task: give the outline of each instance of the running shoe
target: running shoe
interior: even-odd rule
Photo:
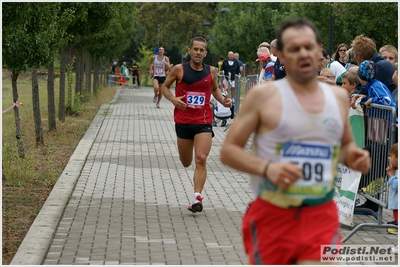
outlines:
[[[199,194],[193,201],[191,205],[188,208],[188,210],[194,213],[198,212],[202,212],[203,208],[202,201],[203,199]]]
[[[153,103],[156,103],[158,97],[156,96],[154,96],[153,99]]]
[[[398,235],[398,229],[396,228],[387,228],[387,232],[394,235]]]
[[[160,108],[160,104],[158,103],[156,103],[156,107],[159,108]]]

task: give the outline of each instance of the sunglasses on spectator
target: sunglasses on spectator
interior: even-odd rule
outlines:
[[[333,76],[322,76],[328,78],[329,79],[333,79],[335,77]]]
[[[341,49],[338,51],[342,52],[346,52],[348,50],[346,49]]]

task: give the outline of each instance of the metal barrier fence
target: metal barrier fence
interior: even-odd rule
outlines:
[[[396,123],[396,109],[393,107],[375,104],[371,104],[371,108],[364,109],[365,135],[365,147],[370,151],[371,157],[371,168],[369,173],[361,176],[359,188],[359,195],[372,202],[378,205],[378,215],[372,209],[366,208],[355,208],[355,212],[365,212],[374,216],[377,221],[376,223],[363,223],[356,226],[342,241],[344,243],[359,230],[364,227],[393,228],[397,228],[397,225],[385,224],[382,222],[383,208],[386,208],[388,203],[388,191],[386,175],[386,168],[388,165],[388,155],[390,147],[397,142],[396,138],[398,130]]]
[[[248,75],[246,81],[245,90],[244,95],[246,95],[250,89],[254,86],[258,84],[259,75],[257,74],[253,75]]]
[[[235,81],[235,106],[234,108],[235,116],[238,112],[240,107],[242,95],[242,83],[239,76],[237,75],[236,74]],[[253,86],[258,84],[258,74],[254,75],[248,75],[246,78],[246,80],[243,95],[243,99],[245,96],[248,92]]]
[[[236,116],[239,110],[242,98],[246,95],[249,90],[255,85],[258,84],[258,74],[256,75],[250,75],[246,77],[244,92],[242,92],[242,85],[241,76],[236,74],[235,77],[234,87],[235,93],[233,101],[234,101],[234,117]],[[226,82],[226,78],[223,71],[222,70],[220,74],[218,77],[219,86],[222,92],[226,91],[227,92],[230,97],[231,95],[232,86],[230,82]],[[231,124],[227,124],[224,130],[225,131],[229,128]],[[228,78],[229,80],[229,77],[230,73],[229,73]]]

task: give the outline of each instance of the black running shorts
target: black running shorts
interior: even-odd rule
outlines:
[[[163,77],[155,76],[152,78],[158,80],[159,84],[163,84],[165,82],[166,78],[165,76]]]
[[[212,137],[214,137],[214,133],[212,130],[212,126],[209,124],[175,124],[175,129],[178,137],[184,139],[189,139],[193,140],[195,135],[199,133],[207,132],[211,132],[212,133]]]

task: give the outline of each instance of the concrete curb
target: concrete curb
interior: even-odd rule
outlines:
[[[41,265],[45,258],[53,237],[63,213],[83,168],[90,150],[104,120],[104,112],[111,104],[106,102],[100,108],[94,119],[69,160],[67,165],[60,176],[43,206],[35,219],[13,258],[10,265]],[[121,90],[117,90],[116,94],[111,102],[116,102]]]

